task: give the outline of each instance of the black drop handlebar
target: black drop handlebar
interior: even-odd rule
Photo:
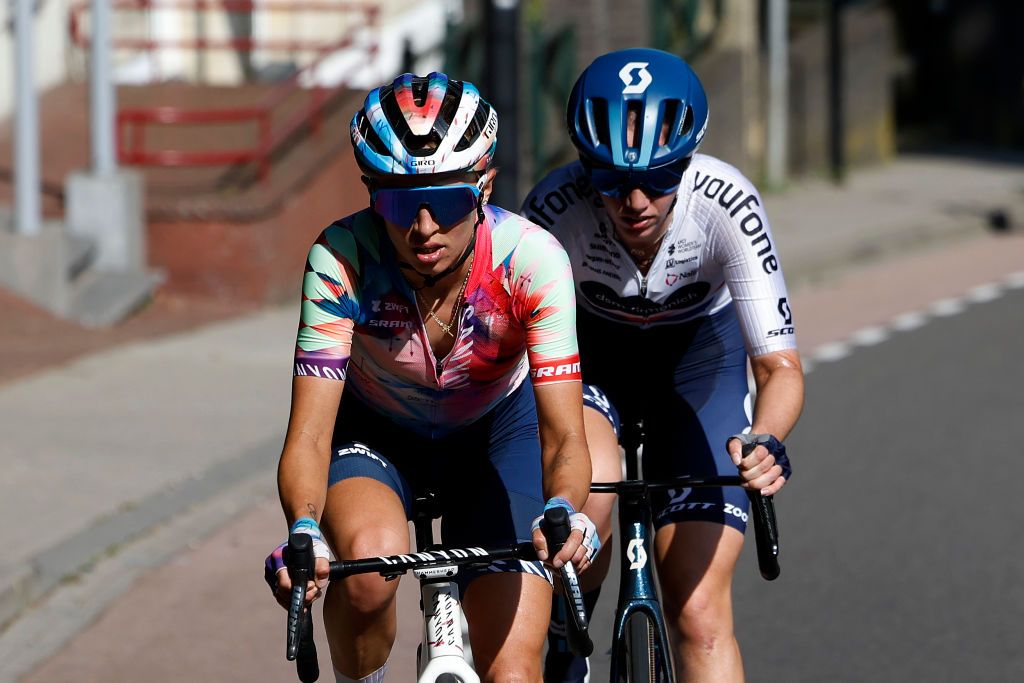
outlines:
[[[292,593],[288,611],[287,643],[286,656],[289,661],[297,660],[296,665],[299,678],[302,683],[313,683],[319,678],[318,661],[313,636],[313,623],[311,611],[304,608],[307,587],[307,583],[315,578],[314,572],[315,562],[311,536],[303,533],[290,534],[284,558],[292,585]]]
[[[565,563],[559,570],[562,588],[568,605],[566,624],[566,637],[570,650],[578,656],[586,657],[593,652],[593,643],[589,636],[587,618],[581,588],[576,571],[571,563]],[[543,530],[549,546],[549,557],[553,558],[562,548],[571,533],[569,514],[564,507],[554,507],[545,511]]]
[[[756,547],[760,574],[766,580],[775,580],[780,574],[778,529],[772,496],[764,496],[758,491],[746,490],[750,500],[755,532]],[[725,476],[694,477],[689,476],[662,480],[627,480],[616,482],[594,482],[589,489],[594,493],[616,493],[637,492],[644,495],[648,490],[659,490],[684,487],[710,487],[739,486],[746,482],[739,475]],[[743,445],[743,456],[749,455],[753,451],[757,444]]]
[[[391,556],[332,562],[330,566],[330,580],[336,580],[357,574],[378,573],[386,578],[395,578],[413,570],[442,566],[486,566],[501,560],[519,560],[534,561],[538,559],[532,543],[520,543],[512,546],[493,549],[475,548],[453,549],[438,549]],[[301,683],[313,683],[318,679],[319,673],[316,650],[313,638],[313,624],[310,610],[304,608],[307,584],[314,575],[314,558],[310,538],[306,533],[290,534],[285,554],[285,560],[293,588],[289,605],[286,656],[289,661],[296,661],[298,675]],[[569,641],[573,651],[588,654],[594,649],[587,633],[587,626],[579,584],[571,564],[561,567],[563,588],[570,603],[577,606],[578,620],[569,625]],[[562,507],[545,512],[545,530],[553,557],[569,535],[568,515]],[[549,529],[559,529],[561,525],[557,518],[559,510],[564,514],[564,536],[557,544]],[[555,512],[555,519],[549,524],[547,516]],[[571,572],[570,578],[566,578],[567,572]]]

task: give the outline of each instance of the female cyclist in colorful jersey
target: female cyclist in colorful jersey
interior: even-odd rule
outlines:
[[[444,513],[441,540],[451,546],[496,546],[532,540],[544,560],[549,558],[536,522],[546,505],[567,507],[574,533],[552,564],[572,560],[585,568],[596,549],[595,528],[581,512],[592,473],[584,436],[573,288],[567,255],[550,234],[512,213],[486,204],[495,173],[490,167],[496,143],[497,115],[473,86],[434,72],[425,78],[407,74],[371,92],[351,122],[351,140],[369,192],[370,207],[330,225],[314,242],[307,261],[295,358],[291,415],[279,469],[280,498],[292,532],[307,532],[314,540],[319,581],[327,577],[328,547],[343,559],[409,553],[408,521],[414,493],[423,487],[439,492]],[[459,576],[476,667],[483,680],[541,680],[540,662],[551,599],[550,579],[540,564],[514,562]],[[325,592],[324,615],[337,681],[382,681],[396,630],[396,582],[365,574],[336,583]],[[267,560],[279,602],[286,603],[291,586],[278,549]],[[314,600],[324,586],[310,586]]]
[[[790,307],[777,250],[756,188],[731,165],[695,152],[706,130],[709,109],[702,85],[687,64],[675,56],[653,49],[630,49],[599,56],[580,76],[570,96],[566,123],[581,160],[549,173],[525,200],[521,213],[553,233],[569,252],[578,298],[578,328],[585,397],[585,422],[596,481],[621,477],[617,436],[620,423],[644,421],[643,467],[647,478],[741,473],[748,487],[770,496],[782,487],[790,471],[781,442],[794,426],[803,405],[803,379]],[[682,681],[742,681],[742,663],[732,627],[731,581],[748,515],[746,494],[741,488],[672,490],[652,501],[656,529],[655,548],[666,616],[673,629]],[[588,663],[568,655],[554,622],[545,677],[547,681],[585,681]],[[610,532],[611,495],[592,495],[584,511],[596,521],[605,542]],[[583,582],[591,609],[610,560],[604,552]],[[758,392],[752,407],[746,370],[749,358]],[[758,443],[752,454],[740,457],[745,442]]]

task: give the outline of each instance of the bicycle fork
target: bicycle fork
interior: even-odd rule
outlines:
[[[611,656],[611,672],[610,681],[618,681],[627,666],[624,644],[627,637],[629,619],[640,612],[646,616],[652,632],[648,634],[651,663],[661,674],[657,680],[674,681],[672,662],[664,617],[659,603],[652,565],[653,561],[651,546],[652,518],[643,482],[639,482],[635,490],[621,491],[618,503],[619,535],[623,550],[620,556],[620,568],[621,578],[615,620],[615,636]]]
[[[417,575],[421,580],[421,598],[424,617],[424,631],[422,643],[425,649],[421,653],[419,681],[432,683],[443,674],[453,675],[463,683],[479,683],[479,678],[467,661],[466,654],[467,645],[465,637],[463,615],[459,601],[458,588],[454,582],[430,580]]]

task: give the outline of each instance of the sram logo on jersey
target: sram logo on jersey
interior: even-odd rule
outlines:
[[[712,200],[717,199],[718,203],[729,211],[729,216],[735,218],[739,215],[739,229],[750,239],[751,246],[758,250],[756,255],[762,258],[761,264],[764,272],[771,274],[780,268],[761,215],[757,208],[761,205],[757,197],[739,188],[734,189],[733,184],[697,171],[695,177],[694,192],[703,191],[704,196]]]
[[[395,320],[371,319],[368,323],[368,327],[393,328],[404,328],[409,329],[413,327],[413,322],[406,320]]]
[[[531,368],[530,373],[532,378],[536,380],[541,380],[545,379],[571,380],[580,378],[580,362],[577,360],[571,362],[554,364]]]

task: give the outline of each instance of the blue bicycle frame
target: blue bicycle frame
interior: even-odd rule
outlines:
[[[647,633],[643,634],[646,659],[644,679],[656,683],[671,683],[675,680],[672,657],[665,620],[658,597],[652,564],[651,542],[653,529],[649,492],[653,489],[676,487],[736,486],[744,482],[739,476],[683,477],[657,482],[640,479],[639,463],[643,434],[642,422],[625,426],[620,441],[626,455],[626,477],[624,481],[592,484],[590,492],[617,493],[618,499],[619,538],[623,548],[620,558],[620,584],[615,617],[609,682],[638,681],[640,672],[633,671],[637,653],[627,651],[627,643],[635,649],[638,645],[629,631],[630,620],[640,615],[646,617]],[[760,573],[767,580],[773,580],[779,575],[778,554],[778,533],[772,499],[749,490]]]

